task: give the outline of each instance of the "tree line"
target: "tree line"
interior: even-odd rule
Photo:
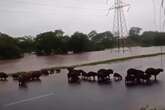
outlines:
[[[90,51],[95,51],[107,49],[114,48],[118,46],[117,43],[118,41],[109,30],[104,32],[98,33],[95,31],[91,31],[90,33],[86,34],[79,32],[75,32],[73,35],[69,36],[65,34],[62,30],[56,30],[54,31],[47,32],[41,33],[39,34],[34,37],[30,36],[18,37],[12,37],[6,34],[2,33],[0,33],[0,59],[18,58],[23,56],[25,52],[26,53],[32,53],[32,52],[38,55],[45,55],[62,54],[66,54],[69,52],[78,53]],[[158,32],[146,31],[141,34],[141,28],[137,27],[132,27],[129,31],[129,36],[125,39],[126,43],[123,45],[128,46],[158,46],[165,45],[165,33],[163,32]]]

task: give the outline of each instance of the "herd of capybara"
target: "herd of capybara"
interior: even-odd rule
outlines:
[[[40,76],[44,75],[45,76],[49,75],[50,74],[54,74],[56,71],[56,73],[60,73],[61,70],[59,69],[54,69],[50,68],[52,69],[43,69],[34,71],[26,72],[20,72],[14,73],[10,75],[7,74],[3,72],[0,72],[0,81],[6,81],[9,75],[10,76],[14,79],[13,80],[19,81],[18,82],[19,86],[24,86],[27,82],[36,80],[40,80]]]
[[[96,72],[91,72],[93,71],[88,72],[82,71],[84,70],[79,70],[72,68],[67,68],[69,72],[68,73],[68,82],[71,83],[79,82],[82,80],[80,79],[90,81],[96,81],[96,79],[98,83],[107,83],[111,81],[111,77],[113,76],[114,80],[117,81],[121,81],[123,78],[121,74],[115,72],[111,69],[101,69]],[[155,81],[157,80],[157,75],[159,75],[159,73],[163,72],[163,69],[159,68],[148,68],[144,71],[133,68],[131,68],[127,70],[127,74],[125,78],[125,84],[128,85],[146,84],[149,84],[151,81],[152,76],[153,76]]]
[[[123,78],[121,74],[114,72],[114,70],[110,69],[100,69],[96,72],[90,71],[91,72],[87,72],[85,71],[80,69],[76,69],[73,67],[69,67],[67,68],[68,72],[67,76],[69,84],[70,83],[80,83],[81,80],[90,81],[96,81],[99,83],[109,83],[111,80],[112,75],[114,79],[116,81],[121,81]],[[130,85],[145,84],[150,83],[150,82],[153,75],[155,82],[157,79],[157,75],[159,75],[159,73],[163,72],[163,69],[159,68],[150,68],[152,67],[148,68],[144,71],[133,68],[131,68],[127,70],[127,74],[125,78],[125,83],[126,85]],[[56,73],[60,73],[61,71],[61,69],[56,69],[50,68],[52,69],[42,69],[37,71],[23,72],[18,72],[11,75],[12,79],[18,81],[19,86],[22,86],[26,84],[27,82],[36,80],[40,80],[40,76],[45,75],[54,74],[56,71]],[[0,72],[0,80],[3,81],[7,80],[7,79],[9,75],[3,72]]]

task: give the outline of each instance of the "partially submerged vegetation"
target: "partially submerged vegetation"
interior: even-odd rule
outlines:
[[[97,33],[96,31],[92,31],[88,34],[85,34],[80,32],[76,32],[72,35],[71,36],[65,35],[63,31],[61,30],[56,30],[54,31],[46,32],[39,34],[35,37],[30,36],[20,37],[12,37],[6,34],[0,33],[0,59],[18,58],[22,56],[23,56],[24,53],[35,53],[38,55],[45,55],[62,54],[66,54],[69,52],[77,53],[91,51],[95,51],[118,47],[117,46],[119,45],[116,43],[120,42],[113,35],[110,31],[106,31],[101,33]],[[130,47],[133,46],[160,46],[165,45],[165,33],[153,32],[144,32],[140,35],[141,28],[136,27],[132,27],[129,32],[129,36],[125,39],[124,38],[125,42],[124,46]]]

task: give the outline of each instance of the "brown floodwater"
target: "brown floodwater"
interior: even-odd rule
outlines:
[[[125,86],[124,80],[117,82],[114,81],[112,77],[111,84],[106,84],[101,85],[96,82],[81,81],[81,84],[68,84],[67,79],[67,72],[64,68],[60,74],[56,74],[48,76],[42,76],[41,81],[31,82],[27,84],[27,87],[23,88],[19,88],[17,82],[12,80],[12,78],[9,78],[8,81],[0,81],[0,110],[62,110],[140,110],[140,108],[146,105],[155,106],[159,108],[165,108],[165,72],[162,72],[158,77],[158,82],[151,85],[145,85],[130,87]],[[8,72],[13,71],[18,71],[18,69],[35,69],[35,67],[39,68],[52,65],[58,65],[58,61],[60,65],[66,65],[85,62],[112,58],[113,56],[111,53],[111,50],[106,50],[106,51],[86,53],[82,54],[63,56],[58,56],[57,61],[55,57],[56,56],[44,57],[38,57],[33,55],[27,56],[25,58],[17,60],[1,61],[1,69],[5,65],[3,70]],[[122,61],[111,63],[89,66],[79,67],[85,71],[97,71],[102,68],[110,68],[119,73],[124,77],[128,68],[134,68],[144,70],[149,67],[162,68],[165,70],[165,55],[160,56],[150,57]],[[149,48],[146,50],[144,49],[143,51],[138,47],[134,53],[129,53],[124,55],[131,55],[143,54],[147,52],[153,52],[153,50],[157,50],[158,53],[160,48],[154,47]],[[121,57],[123,53],[119,55],[114,55],[114,57]],[[107,57],[111,55],[112,57]],[[27,62],[23,61],[27,60]]]
[[[45,68],[53,66],[66,66],[76,64],[86,63],[96,61],[98,61],[110,59],[122,57],[136,55],[148,54],[152,53],[156,53],[160,52],[160,47],[145,47],[147,48],[141,47],[132,47],[134,48],[125,49],[125,52],[122,51],[118,52],[118,49],[107,50],[101,51],[89,52],[77,54],[67,55],[62,55],[44,56],[37,56],[33,54],[28,55],[30,54],[25,55],[25,57],[19,59],[11,60],[0,60],[0,71],[6,72],[8,73],[12,73],[20,71],[38,70],[42,68]],[[165,47],[162,47],[162,51],[165,52]]]

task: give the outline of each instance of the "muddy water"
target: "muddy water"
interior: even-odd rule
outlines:
[[[6,82],[0,82],[0,110],[49,110],[47,109],[54,110],[140,110],[141,107],[147,105],[155,106],[159,108],[165,108],[165,72],[161,73],[158,77],[159,81],[153,85],[147,86],[125,87],[124,80],[120,82],[116,82],[112,80],[111,84],[104,85],[100,85],[96,82],[91,82],[83,81],[79,84],[68,84],[67,79],[66,70],[62,70],[61,74],[57,74],[46,77],[42,77],[40,82],[34,82],[28,83],[27,88],[19,88],[17,83],[10,79]],[[82,67],[80,68],[86,71],[96,71],[101,68],[112,68],[116,72],[120,73],[124,77],[128,68],[133,67],[139,69],[144,70],[149,67],[163,67],[165,70],[165,54],[162,57],[162,64],[160,61],[160,56],[146,58],[127,60],[128,61],[117,62],[109,64],[106,64],[91,66]]]
[[[125,49],[124,53],[121,48],[121,50],[122,51],[118,52],[118,49],[109,50],[93,52],[88,52],[79,54],[69,55],[63,55],[45,56],[25,55],[25,57],[20,59],[12,60],[1,60],[0,63],[0,71],[11,73],[21,71],[37,70],[43,68],[54,66],[63,66],[77,64],[86,63],[96,61],[104,60],[121,57],[128,56],[145,54],[154,53],[160,52],[160,47],[149,47],[145,48],[139,47],[132,47],[134,48]],[[165,52],[165,47],[163,47],[163,52]]]

